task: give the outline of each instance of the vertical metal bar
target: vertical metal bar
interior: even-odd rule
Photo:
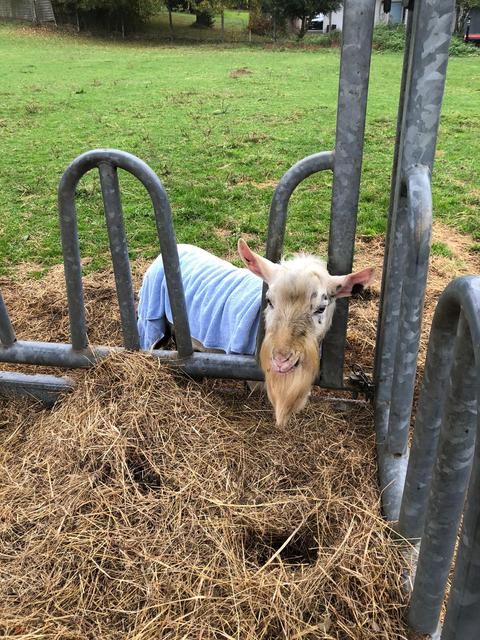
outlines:
[[[0,291],[0,343],[5,347],[11,346],[16,340],[15,333],[9,317],[9,315],[2,295]]]
[[[448,393],[437,452],[437,457],[430,488],[430,493],[411,602],[408,614],[409,623],[416,632],[433,634],[437,628],[454,550],[475,446],[476,398],[478,381],[473,349],[468,326],[462,313],[460,318]]]
[[[335,159],[328,259],[329,272],[334,275],[341,275],[351,272],[352,266],[360,184],[368,87],[375,8],[375,0],[346,0],[344,4],[344,15],[342,33],[342,49],[340,71],[337,113]],[[322,345],[321,375],[326,384],[341,387],[343,383],[343,368],[348,312],[348,297],[338,301],[332,326]]]
[[[107,162],[99,163],[100,179],[111,254],[115,278],[117,295],[121,320],[124,345],[126,349],[139,350],[140,345],[136,319],[136,314],[127,241],[125,233],[117,170],[113,165]]]
[[[77,176],[75,171],[70,170],[71,165],[64,173],[59,183],[58,196],[59,219],[60,223],[67,294],[71,340],[72,347],[76,350],[81,350],[86,348],[88,344],[85,316],[84,296],[81,265],[75,202],[75,191],[78,180],[81,174]]]
[[[415,541],[421,537],[425,522],[426,509],[442,420],[449,382],[455,342],[455,332],[448,329],[437,329],[435,335],[431,334],[428,346],[428,354],[416,416],[415,426],[397,529],[403,538]]]
[[[304,158],[293,165],[281,178],[274,192],[270,209],[266,248],[266,257],[273,262],[279,262],[282,254],[290,198],[294,190],[303,180],[317,172],[333,169],[334,161],[334,151],[313,154]],[[264,336],[264,324],[262,315],[257,337],[257,359]],[[265,294],[268,287],[265,283],[262,292],[262,311],[265,304]]]
[[[386,438],[392,398],[392,383],[397,346],[403,285],[404,267],[399,251],[403,241],[402,237],[408,206],[404,182],[408,168],[416,164],[426,165],[432,171],[448,58],[448,51],[453,21],[454,0],[437,0],[433,2],[416,2],[412,11],[410,43],[404,76],[404,93],[401,97],[401,106],[399,136],[392,180],[388,250],[385,258],[382,285],[382,296],[377,335],[375,377],[376,382],[375,421],[378,442],[382,442]]]
[[[388,385],[380,385],[377,391],[377,403],[385,399],[385,387],[392,398],[385,405],[389,409],[384,420],[379,420],[376,439],[383,512],[386,518],[393,521],[398,519],[408,459],[407,445],[414,389],[416,368],[430,245],[432,210],[430,179],[428,167],[418,165],[411,168],[407,173],[407,191],[408,213],[396,223],[395,240],[391,252],[391,263],[395,268],[393,274],[402,293],[396,325],[399,332],[395,356],[388,359],[383,368],[383,375],[389,374]]]
[[[176,240],[170,204],[166,193],[160,181],[151,169],[151,175],[141,178],[149,193],[154,207],[156,225],[165,271],[165,275],[175,329],[175,336],[178,354],[180,358],[185,358],[193,354],[193,350],[184,291]]]
[[[407,77],[409,77],[409,70],[412,29],[412,21],[413,11],[409,10],[407,18],[405,46],[403,62],[397,121],[395,144],[391,178],[391,186],[389,207],[383,265],[383,274],[387,273],[387,268],[390,251],[395,244],[394,235],[395,225],[393,224],[394,202],[400,152],[400,142],[404,112]],[[374,375],[377,376],[379,369],[379,358],[389,346],[383,339],[383,328],[384,314],[382,314],[385,286],[387,278],[383,277],[381,283],[379,318],[377,328]],[[386,425],[388,415],[381,421]],[[399,318],[398,311],[394,316]]]
[[[392,394],[388,428],[388,450],[394,455],[404,455],[407,451],[411,412],[413,400],[420,336],[429,259],[432,221],[432,203],[429,168],[424,166],[414,166],[407,171],[408,230],[407,245],[403,258],[406,262],[402,291],[402,299],[394,370],[392,380]],[[399,479],[401,483],[403,489],[403,479]]]
[[[377,336],[376,351],[376,369],[374,377],[376,382],[375,405],[375,421],[377,442],[382,442],[386,439],[388,431],[388,424],[391,402],[392,386],[397,340],[399,327],[403,282],[405,274],[406,264],[404,257],[408,251],[406,243],[408,223],[406,210],[392,225],[391,232],[391,244],[388,254],[387,265],[384,269],[382,280],[385,284],[385,295],[381,309],[382,317],[378,322],[379,332]]]
[[[447,610],[441,640],[477,640],[480,635],[480,423],[478,419],[480,415],[480,393],[477,406],[477,442],[466,504],[462,531],[461,532],[454,577],[447,606]]]

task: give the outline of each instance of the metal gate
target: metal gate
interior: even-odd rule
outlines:
[[[88,152],[80,156],[67,168],[60,182],[58,198],[71,331],[71,344],[17,341],[5,304],[0,305],[0,330],[2,334],[0,353],[0,361],[21,364],[32,364],[70,368],[91,366],[111,351],[109,347],[88,345],[75,206],[75,192],[78,182],[85,173],[95,168],[99,171],[122,326],[124,349],[137,350],[139,346],[127,243],[123,221],[117,168],[128,171],[143,183],[152,201],[160,246],[165,261],[167,285],[172,306],[178,351],[155,351],[154,354],[191,375],[257,380],[264,378],[254,356],[193,353],[170,207],[165,189],[156,174],[141,160],[123,151],[105,149]],[[279,260],[283,244],[289,198],[300,182],[318,171],[333,170],[332,205],[328,257],[328,268],[332,275],[349,273],[352,268],[359,194],[375,4],[374,0],[351,0],[345,4],[337,115],[335,150],[316,154],[303,159],[289,169],[279,182],[273,197],[270,214],[266,255],[270,260]],[[334,322],[322,347],[322,363],[317,383],[323,386],[342,389],[346,387],[344,380],[344,353],[349,303],[345,298],[338,301]],[[51,401],[59,390],[71,388],[71,380],[37,376],[32,377],[6,372],[0,375],[0,388],[9,393],[26,393]]]

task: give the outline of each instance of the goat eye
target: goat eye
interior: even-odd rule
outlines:
[[[270,299],[268,298],[266,298],[266,303],[267,307],[272,308],[273,310],[273,305]]]
[[[327,305],[320,305],[314,312],[314,314],[322,314],[325,310]]]

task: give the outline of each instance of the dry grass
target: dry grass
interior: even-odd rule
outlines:
[[[403,620],[405,601],[399,581],[402,563],[379,514],[371,408],[352,405],[344,413],[325,399],[325,392],[316,391],[308,408],[283,431],[275,427],[265,398],[249,396],[241,383],[219,381],[199,383],[175,377],[149,357],[136,354],[111,357],[93,371],[75,373],[78,388],[50,411],[23,401],[0,400],[0,636],[18,639],[193,639],[284,640],[305,639],[400,640],[408,637]],[[40,282],[30,279],[26,268],[14,281],[0,283],[20,338],[68,340],[68,328],[61,269],[52,269]],[[121,344],[111,273],[85,277],[91,342]],[[371,367],[379,288],[374,286],[370,297],[353,302],[347,359]],[[434,256],[425,313],[428,325],[437,295],[455,272],[478,270],[476,263]],[[357,265],[381,264],[382,246],[378,240],[360,242]],[[136,283],[146,264],[136,264]]]
[[[400,562],[378,510],[370,411],[363,407],[338,416],[318,401],[285,431],[277,430],[263,398],[248,399],[238,384],[204,385],[178,380],[146,355],[115,356],[84,376],[76,391],[51,411],[30,408],[25,414],[15,402],[4,404],[16,428],[5,427],[0,462],[2,527],[1,531],[0,628],[4,638],[236,638],[246,639],[315,638],[404,638],[401,617],[404,604],[399,585]]]

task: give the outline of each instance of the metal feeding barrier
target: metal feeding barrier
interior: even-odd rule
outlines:
[[[448,284],[438,303],[432,324],[424,376],[416,418],[416,424],[397,529],[403,537],[413,543],[421,541],[408,619],[411,626],[416,632],[434,635],[437,630],[461,520],[463,513],[463,526],[459,537],[455,569],[441,640],[474,640],[480,636],[480,338],[480,276],[464,276]]]
[[[473,640],[480,637],[480,448],[475,425],[480,385],[480,278],[459,278],[445,290],[435,314],[410,460],[408,443],[430,246],[432,215],[431,179],[454,13],[454,0],[410,0],[403,3],[408,12],[405,53],[401,85],[375,357],[373,383],[357,370],[349,379],[360,381],[367,396],[373,387],[379,475],[383,513],[388,520],[398,521],[398,533],[411,542],[422,540],[408,620],[414,630],[438,635],[438,623],[461,518],[464,513],[453,584],[450,594],[442,640]],[[66,170],[60,182],[58,198],[72,343],[19,341],[0,293],[0,362],[52,366],[66,369],[90,367],[116,349],[140,350],[134,296],[117,169],[129,172],[143,184],[151,199],[175,326],[177,351],[154,350],[150,353],[192,376],[260,380],[264,378],[254,356],[193,352],[169,199],[159,178],[143,161],[121,150],[93,150],[78,157]],[[345,0],[339,85],[335,151],[320,152],[298,161],[281,179],[272,198],[265,256],[277,262],[282,252],[290,197],[301,181],[320,171],[333,171],[328,267],[332,275],[349,273],[352,269],[359,195],[375,5],[375,0]],[[123,336],[123,348],[88,344],[75,201],[76,188],[83,175],[94,168],[99,172]],[[353,389],[343,370],[349,299],[339,299],[332,327],[323,343],[318,385],[335,389]],[[67,377],[0,372],[0,393],[29,395],[50,403],[74,385]],[[260,328],[258,345],[264,335]]]

